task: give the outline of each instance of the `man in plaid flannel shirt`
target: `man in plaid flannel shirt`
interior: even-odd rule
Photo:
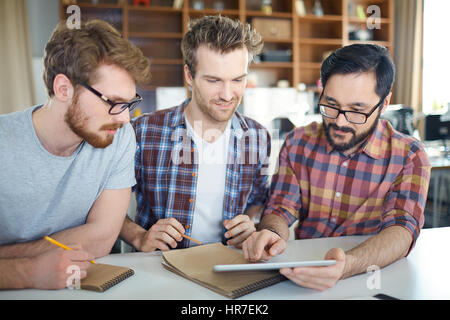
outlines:
[[[333,248],[327,252],[324,259],[334,259],[338,263],[327,267],[280,269],[281,273],[299,285],[321,290],[332,287],[340,279],[368,271],[369,267],[375,265],[381,268],[407,255],[413,246],[424,223],[424,209],[429,185],[430,165],[422,144],[415,139],[398,132],[385,120],[380,120],[379,116],[389,105],[394,74],[394,66],[387,50],[380,46],[359,44],[345,47],[334,52],[322,63],[321,78],[324,89],[319,100],[319,108],[324,124],[313,123],[305,127],[297,128],[288,135],[280,153],[279,168],[272,181],[270,198],[258,228],[243,244],[244,255],[251,261],[270,258],[284,251],[289,233],[288,226],[298,219],[295,231],[296,239],[368,234],[373,236],[355,248],[346,252],[339,248]]]
[[[266,129],[252,119],[242,116],[236,111],[244,92],[249,64],[253,56],[262,50],[261,36],[248,26],[221,16],[211,16],[192,21],[182,43],[185,78],[192,92],[192,97],[179,106],[141,116],[134,121],[138,147],[135,159],[137,208],[136,223],[126,218],[120,236],[139,251],[166,250],[194,245],[189,239],[183,239],[182,235],[191,236],[203,243],[220,242],[240,247],[242,242],[256,229],[251,215],[259,217],[268,197],[267,172],[270,153],[270,137]]]

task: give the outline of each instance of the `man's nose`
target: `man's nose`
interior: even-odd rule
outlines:
[[[230,84],[226,80],[222,85],[219,96],[222,100],[227,101],[228,101],[232,100],[233,96],[232,88]]]
[[[346,118],[344,114],[342,113],[340,113],[336,119],[336,125],[340,127],[342,127],[348,124],[349,123]]]
[[[130,112],[128,108],[127,109],[120,113],[112,116],[115,122],[123,124],[130,122]]]

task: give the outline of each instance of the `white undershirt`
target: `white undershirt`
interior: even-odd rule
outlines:
[[[220,136],[214,142],[210,143],[201,138],[195,131],[186,118],[187,129],[197,148],[198,154],[198,163],[197,184],[191,236],[205,244],[210,243],[220,242],[222,238],[223,228],[223,206],[225,189],[226,167],[230,134],[231,121],[230,120],[224,132],[217,131],[213,130],[210,135]],[[190,246],[195,246],[196,244],[190,241]]]

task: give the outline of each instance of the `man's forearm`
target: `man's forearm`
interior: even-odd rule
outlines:
[[[256,222],[260,220],[260,217],[265,206],[263,205],[255,205],[250,207],[249,207],[245,210],[245,214],[249,216],[252,221]]]
[[[120,238],[130,245],[134,247],[135,249],[140,250],[141,242],[140,240],[142,237],[146,232],[146,230],[134,222],[127,216],[126,215],[120,234]]]
[[[268,228],[269,230],[272,229],[277,233],[286,241],[289,237],[289,227],[285,220],[282,218],[274,214],[268,214],[262,217],[261,222],[257,225],[257,231]]]
[[[77,227],[64,230],[51,235],[49,235],[58,241],[70,247],[72,245],[81,245],[82,249],[91,253],[97,258],[108,254],[117,238],[117,234],[104,230],[93,223],[87,223]],[[45,252],[55,247],[54,245],[43,239],[22,243],[0,246],[0,258],[13,258],[32,257]]]
[[[31,262],[29,258],[23,258],[19,259],[0,259],[0,270],[2,270],[2,274],[0,277],[0,289],[21,289],[30,287],[29,274],[27,270],[29,267]]]
[[[118,236],[119,230],[111,230],[112,226],[100,225],[97,223],[92,223],[88,222],[85,224],[80,226],[55,233],[52,237],[61,242],[69,246],[72,244],[77,244],[81,245],[82,249],[92,254],[97,258],[109,254]]]
[[[0,258],[14,258],[31,257],[39,254],[51,249],[51,244],[44,240],[37,240],[28,242],[12,244],[0,246]]]
[[[368,239],[358,246],[346,252],[346,262],[344,272],[342,279],[347,278],[354,275],[367,272],[368,268],[373,265],[382,268],[405,256],[410,248],[412,241],[412,236],[407,230],[400,226],[393,226],[385,229],[376,235]]]
[[[129,205],[131,194],[131,188],[125,188],[123,189],[105,189],[93,204],[87,216],[86,223],[78,226],[60,231],[50,235],[58,241],[70,247],[72,245],[81,245],[82,249],[92,254],[97,258],[108,254],[113,246],[119,234]],[[31,257],[47,251],[55,246],[42,239],[33,241],[2,246],[0,248],[0,257],[8,258],[19,257]]]

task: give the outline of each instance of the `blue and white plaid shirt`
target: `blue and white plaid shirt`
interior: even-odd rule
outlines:
[[[188,100],[179,106],[140,116],[133,121],[137,140],[137,149],[135,157],[135,167],[137,184],[135,188],[137,203],[136,223],[147,230],[160,219],[175,218],[185,227],[187,236],[191,234],[196,197],[198,165],[198,151],[186,127],[184,109],[190,101]],[[268,198],[268,171],[270,152],[270,137],[268,131],[254,120],[235,112],[231,121],[231,134],[227,157],[225,191],[223,209],[223,219],[231,219],[237,215],[243,214],[246,208],[256,205],[264,205]],[[184,239],[178,248],[189,247],[188,239]],[[224,236],[221,241],[226,242]]]

